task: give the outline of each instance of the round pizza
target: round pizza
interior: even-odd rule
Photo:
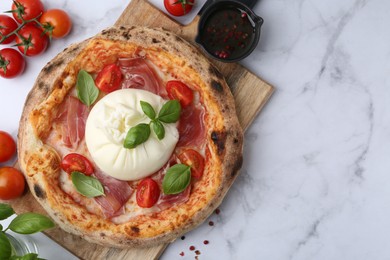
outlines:
[[[26,101],[20,124],[18,147],[19,162],[32,194],[59,226],[66,231],[82,237],[91,242],[118,248],[143,247],[169,242],[203,222],[219,204],[235,178],[242,164],[243,133],[238,121],[233,97],[221,73],[193,46],[178,36],[168,31],[139,27],[112,27],[85,41],[71,46],[58,55],[44,67]]]

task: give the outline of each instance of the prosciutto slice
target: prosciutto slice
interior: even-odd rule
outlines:
[[[122,83],[122,89],[130,88],[141,89],[152,92],[152,93],[163,96],[166,91],[159,77],[154,69],[149,65],[145,59],[141,58],[131,58],[133,59],[125,58],[119,58],[119,66],[124,76],[124,79]]]
[[[191,183],[184,191],[178,194],[170,195],[168,195],[162,194],[159,199],[156,206],[161,210],[164,210],[171,207],[179,204],[184,203],[189,200],[191,189]]]
[[[96,202],[101,206],[103,213],[106,218],[110,218],[124,213],[124,209],[123,205],[128,201],[134,191],[129,185],[126,181],[121,181],[111,177],[105,174],[98,169],[95,169],[95,177],[101,182],[104,187],[105,192],[105,196],[100,196],[95,198]]]
[[[178,127],[180,137],[177,146],[191,146],[200,147],[203,143],[205,137],[204,114],[204,108],[196,106],[192,104],[184,109],[182,111],[179,124],[179,129]]]
[[[85,134],[85,126],[89,111],[88,107],[85,105],[75,97],[71,96],[67,96],[65,102],[63,102],[59,109],[58,115],[56,121],[60,124],[62,139],[63,143],[69,148],[77,149],[78,146],[83,139]]]

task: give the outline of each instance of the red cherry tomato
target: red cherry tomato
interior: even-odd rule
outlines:
[[[40,54],[44,52],[47,48],[49,41],[49,39],[47,35],[43,33],[43,31],[39,28],[32,24],[28,24],[26,25],[20,29],[18,33],[20,35],[16,38],[16,42],[18,45],[18,49],[23,53],[28,56],[35,56]]]
[[[61,38],[69,34],[70,31],[72,27],[72,22],[68,14],[64,11],[60,9],[50,9],[43,13],[43,14],[40,18],[40,23],[45,27],[47,27],[51,29],[51,36],[54,38]]]
[[[160,189],[157,183],[157,182],[150,178],[146,178],[139,183],[137,187],[136,198],[138,206],[142,207],[143,208],[149,208],[153,206],[158,200],[160,195]]]
[[[182,163],[187,165],[191,167],[191,176],[198,179],[202,177],[204,171],[205,161],[203,157],[196,151],[192,149],[187,149],[178,156],[178,157]]]
[[[164,5],[166,9],[171,15],[176,16],[182,16],[190,12],[191,11],[194,4],[194,0],[164,0]]]
[[[122,74],[119,68],[116,64],[109,64],[111,65],[106,65],[98,74],[95,80],[95,83],[98,88],[104,92],[109,93],[118,89],[119,89],[122,79]]]
[[[94,170],[93,166],[89,160],[83,156],[79,154],[75,153],[70,153],[64,157],[61,163],[61,168],[66,172],[70,174],[75,171],[80,172],[86,175],[90,175],[93,174]]]
[[[44,6],[42,2],[39,0],[17,0],[13,2],[12,7],[12,12],[14,19],[20,23],[22,23],[22,18],[21,20],[18,14],[20,12],[21,15],[24,20],[29,20],[35,18],[36,18],[41,14],[42,14],[44,10]]]
[[[2,131],[0,131],[0,163],[5,162],[11,159],[15,153],[16,151],[16,144],[14,140],[11,135],[6,132]]]
[[[4,200],[8,200],[17,198],[17,197],[21,196],[25,188],[25,181],[24,177],[22,173],[16,169],[12,167],[4,167],[0,168],[0,199]]]
[[[5,48],[5,49],[0,50],[0,76],[6,78],[12,78],[17,76],[23,73],[25,66],[26,63],[24,57],[17,51],[13,49],[9,48]]]
[[[166,85],[166,89],[168,93],[168,98],[173,99],[179,100],[182,107],[183,108],[187,106],[192,103],[194,97],[193,95],[193,91],[186,85],[180,81],[172,80],[173,81],[168,81]]]
[[[16,30],[18,26],[15,20],[10,17],[6,15],[0,15],[0,43],[2,44],[6,44],[10,43],[15,40],[16,35],[10,35],[7,39],[3,40],[5,37],[6,36]]]

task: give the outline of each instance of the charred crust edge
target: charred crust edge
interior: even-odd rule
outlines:
[[[34,184],[33,188],[34,190],[35,195],[39,198],[41,199],[45,199],[46,197],[46,193],[38,184]]]

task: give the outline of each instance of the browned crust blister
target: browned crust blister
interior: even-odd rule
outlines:
[[[87,240],[101,245],[121,248],[138,247],[146,247],[169,242],[203,222],[221,202],[225,194],[231,185],[242,164],[243,133],[237,118],[233,97],[222,75],[197,49],[178,36],[168,31],[139,27],[112,27],[85,41],[71,46],[59,54],[43,68],[27,98],[20,122],[18,148],[19,163],[25,175],[31,191],[35,197],[61,228],[68,232],[81,236]],[[189,201],[154,214],[138,216],[123,224],[115,224],[89,212],[71,199],[59,186],[60,159],[55,150],[44,144],[43,140],[50,132],[52,120],[65,95],[71,90],[75,83],[77,71],[81,68],[92,71],[101,69],[111,59],[124,55],[131,55],[136,50],[143,49],[148,59],[160,67],[165,68],[168,72],[197,87],[207,112],[205,121],[207,137],[205,141],[208,153],[205,172],[201,180],[194,184]],[[99,59],[89,59],[90,51],[96,51]]]

